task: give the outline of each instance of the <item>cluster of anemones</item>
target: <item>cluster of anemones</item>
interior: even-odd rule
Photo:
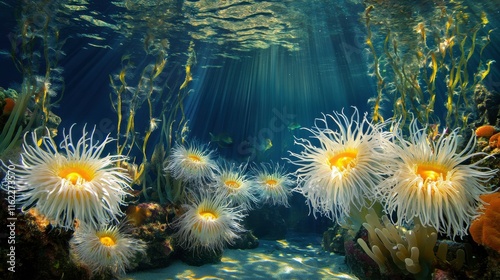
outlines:
[[[418,217],[424,226],[432,226],[438,231],[452,237],[466,235],[470,221],[477,215],[477,207],[481,202],[479,195],[490,192],[484,183],[493,176],[494,171],[479,166],[479,162],[467,163],[474,155],[475,138],[473,134],[464,149],[459,150],[460,135],[458,130],[449,131],[434,139],[427,136],[426,127],[419,128],[416,120],[411,123],[408,137],[403,136],[403,128],[396,122],[374,124],[367,120],[366,114],[361,120],[356,109],[350,119],[344,113],[335,113],[316,120],[316,125],[311,129],[305,129],[312,134],[312,140],[297,139],[296,143],[305,149],[299,154],[290,152],[294,158],[289,161],[299,166],[296,172],[298,184],[295,190],[303,194],[314,211],[336,219],[340,223],[348,218],[353,209],[361,210],[375,202],[383,203],[388,214],[396,213],[396,224],[403,225]],[[390,133],[384,128],[391,125]]]
[[[130,187],[131,178],[120,168],[116,167],[118,162],[125,161],[126,157],[118,155],[109,155],[101,157],[105,147],[112,139],[108,136],[100,143],[95,141],[94,132],[89,134],[84,127],[82,137],[75,142],[72,135],[72,127],[67,135],[63,130],[63,140],[58,147],[54,140],[48,136],[39,137],[34,131],[29,138],[25,135],[20,164],[10,163],[15,169],[17,189],[22,210],[34,208],[54,225],[67,229],[76,230],[71,241],[71,253],[76,261],[90,270],[92,274],[107,271],[116,276],[125,274],[125,268],[129,267],[131,259],[137,252],[143,253],[145,246],[142,241],[131,238],[120,231],[121,227],[109,226],[102,226],[116,221],[123,214],[119,206],[126,204],[124,200]]]
[[[174,147],[165,164],[165,171],[175,179],[179,180],[188,186],[187,202],[183,205],[184,213],[176,219],[175,225],[178,230],[176,237],[180,244],[187,249],[194,251],[203,249],[220,250],[227,244],[232,242],[242,230],[240,222],[245,213],[257,205],[268,203],[270,204],[288,206],[288,199],[291,194],[292,181],[283,168],[278,165],[274,167],[268,164],[262,164],[260,168],[256,167],[252,168],[253,175],[247,175],[248,164],[239,164],[227,162],[221,159],[216,161],[214,152],[206,145],[187,144],[183,145],[178,144]]]

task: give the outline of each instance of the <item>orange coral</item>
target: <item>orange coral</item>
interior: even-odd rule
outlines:
[[[481,198],[483,201],[487,203],[484,207],[483,213],[478,219],[474,220],[470,228],[470,232],[473,239],[476,243],[489,247],[499,252],[500,252],[500,223],[497,222],[500,220],[500,192],[490,194],[482,195]]]
[[[475,132],[477,137],[490,137],[496,132],[496,128],[494,126],[490,125],[483,125],[479,127],[478,127]]]
[[[498,133],[497,133],[491,136],[489,140],[489,146],[492,148],[500,148],[500,142],[499,140],[500,136],[500,132]]]

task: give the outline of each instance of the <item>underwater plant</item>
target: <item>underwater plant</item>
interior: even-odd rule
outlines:
[[[389,162],[386,168],[391,171],[387,178],[378,185],[377,192],[385,203],[388,213],[397,213],[397,225],[403,225],[418,217],[423,226],[432,226],[439,232],[447,235],[452,238],[467,235],[467,230],[471,220],[478,215],[477,207],[481,202],[480,195],[492,192],[485,184],[497,171],[479,165],[484,159],[471,163],[466,162],[476,155],[485,155],[485,153],[474,153],[476,138],[473,133],[463,151],[459,151],[461,136],[458,129],[442,134],[434,141],[430,140],[426,131],[426,127],[419,129],[417,120],[413,120],[410,125],[409,132],[409,140],[404,139],[401,132],[395,132],[399,145],[393,145],[394,150],[387,152],[399,156],[398,160]]]
[[[361,120],[357,108],[349,119],[344,113],[335,113],[316,120],[313,129],[303,128],[312,134],[311,138],[318,140],[317,144],[305,139],[296,139],[295,144],[302,146],[304,150],[299,154],[293,152],[289,154],[296,159],[288,159],[291,163],[299,166],[296,172],[298,186],[294,189],[305,196],[308,204],[313,210],[313,215],[317,212],[341,223],[350,215],[351,210],[355,209],[360,210],[365,207],[370,207],[374,198],[374,189],[382,180],[387,171],[385,164],[394,154],[383,153],[386,146],[390,146],[389,135],[381,130],[384,123],[374,125],[369,122],[365,114]],[[333,121],[333,127],[329,126],[329,121]]]
[[[205,183],[214,177],[214,170],[216,170],[217,166],[213,158],[214,154],[214,151],[210,150],[207,145],[201,145],[193,142],[185,145],[178,144],[173,148],[167,160],[166,164],[165,171],[171,173],[173,178],[186,182]]]
[[[189,193],[190,202],[182,205],[186,211],[174,221],[174,225],[178,230],[174,235],[181,246],[190,251],[210,250],[215,252],[223,250],[226,243],[232,243],[238,236],[237,234],[244,231],[240,223],[243,217],[242,208],[231,206],[231,202],[224,196],[211,194],[206,191],[201,191],[198,193]]]
[[[0,158],[3,156],[15,147],[18,147],[22,134],[30,130],[35,118],[31,118],[29,122],[25,124],[24,119],[28,105],[31,98],[31,94],[26,83],[23,83],[22,90],[15,98],[11,97],[4,98],[5,104],[2,113],[2,118],[6,118],[6,122],[2,123],[2,127],[0,129]],[[10,99],[11,100],[9,107],[6,101]],[[10,92],[17,93],[13,90],[9,90],[4,93]],[[4,92],[4,90],[0,87],[0,91]]]
[[[241,206],[243,209],[248,210],[252,209],[252,205],[258,202],[258,199],[255,194],[256,190],[253,183],[245,173],[247,168],[247,164],[236,165],[235,163],[230,163],[223,161],[216,170],[211,187],[215,189],[216,196],[221,196],[226,197],[231,201],[233,206]]]
[[[266,163],[261,163],[260,168],[254,167],[252,168],[254,174],[252,179],[257,189],[257,193],[261,204],[282,205],[289,208],[288,198],[292,195],[292,187],[294,183],[290,175],[285,171],[284,166],[280,166],[278,162],[275,165]]]
[[[466,128],[470,115],[474,114],[473,109],[473,94],[476,86],[481,86],[484,80],[489,74],[494,60],[485,60],[484,51],[491,41],[490,34],[493,30],[485,11],[481,11],[477,18],[467,11],[474,13],[484,8],[464,5],[459,1],[430,3],[423,9],[408,2],[365,0],[366,9],[363,15],[366,31],[365,42],[372,60],[370,74],[376,78],[377,94],[369,100],[372,107],[372,115],[374,122],[383,121],[385,112],[403,123],[413,115],[422,123],[427,123],[440,120],[445,121],[447,127],[461,127]],[[394,9],[401,13],[393,13]],[[409,15],[402,18],[401,14]]]
[[[76,143],[72,136],[72,126],[68,134],[63,131],[64,138],[60,145],[64,153],[58,151],[57,145],[51,137],[43,136],[40,140],[35,132],[31,132],[31,144],[26,134],[24,138],[23,151],[20,164],[11,163],[15,166],[19,197],[23,210],[34,207],[55,225],[70,229],[74,228],[74,220],[77,219],[85,223],[89,223],[95,226],[108,222],[123,214],[120,207],[124,202],[131,180],[122,169],[114,166],[117,161],[125,160],[126,156],[110,155],[101,158],[104,148],[112,139],[107,136],[102,143],[94,142],[94,131],[90,134],[83,129],[83,135]]]
[[[128,234],[124,228],[124,224],[103,226],[101,224],[97,229],[88,224],[80,223],[76,229],[70,243],[70,253],[75,262],[84,265],[91,271],[92,275],[105,272],[109,272],[115,277],[119,277],[125,275],[125,270],[130,267],[135,258],[140,254],[144,255],[146,252],[146,243],[142,240],[133,238]]]

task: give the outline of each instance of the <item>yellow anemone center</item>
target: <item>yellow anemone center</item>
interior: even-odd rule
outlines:
[[[355,163],[354,160],[356,159],[357,155],[357,151],[346,151],[337,154],[329,158],[328,160],[330,167],[330,169],[334,169],[332,168],[335,167],[339,170],[342,171],[348,168],[353,167]]]
[[[445,173],[446,173],[446,169],[440,166],[428,164],[421,164],[417,166],[416,173],[426,181],[428,180],[435,181],[439,179],[439,178],[443,178]]]
[[[198,163],[202,161],[200,156],[193,154],[189,154],[188,157],[191,161]]]
[[[230,188],[235,189],[239,188],[241,184],[238,182],[234,180],[227,180],[224,182],[226,186]]]
[[[109,236],[103,236],[99,238],[99,240],[101,243],[103,245],[108,247],[113,246],[117,243],[116,242],[113,237]]]
[[[276,181],[278,180],[272,179],[268,179],[265,181],[266,185],[267,185],[271,187],[272,187],[276,186],[278,182]]]
[[[217,215],[211,211],[200,211],[199,214],[204,220],[213,220],[217,219]]]
[[[218,215],[212,211],[208,210],[203,210],[198,212],[200,219],[194,224],[193,228],[199,232],[209,229],[209,226],[207,229],[206,225],[204,228],[205,223],[210,223],[215,221],[218,217]]]
[[[88,181],[92,181],[93,177],[93,171],[88,169],[87,167],[81,166],[70,166],[72,167],[67,167],[59,171],[59,177],[64,178],[69,181],[74,185],[80,184]]]

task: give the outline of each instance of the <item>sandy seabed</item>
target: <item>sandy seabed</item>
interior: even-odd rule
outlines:
[[[344,256],[327,252],[321,248],[321,236],[304,236],[296,235],[283,240],[272,241],[268,240],[259,240],[259,245],[256,249],[244,250],[225,249],[221,263],[204,265],[199,267],[190,266],[180,261],[176,261],[166,268],[132,273],[128,274],[125,279],[135,280],[158,279],[281,279],[302,279],[306,280],[323,279],[359,279],[349,273],[349,269],[344,262]]]

